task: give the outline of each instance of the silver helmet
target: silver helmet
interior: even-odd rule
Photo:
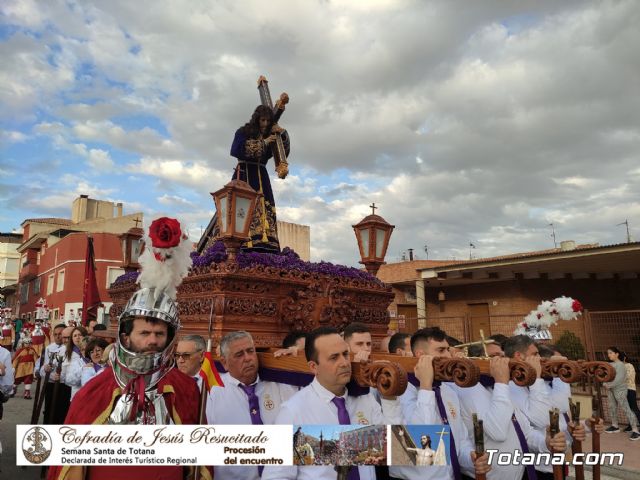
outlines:
[[[537,341],[546,340],[551,340],[552,338],[551,332],[548,329],[541,326],[528,326],[525,330],[524,334]]]
[[[178,286],[187,274],[191,264],[191,245],[178,220],[163,217],[153,221],[149,230],[149,236],[145,236],[145,249],[139,258],[141,272],[138,281],[141,287],[132,295],[119,318],[118,336],[115,347],[111,352],[109,360],[114,372],[115,378],[123,392],[109,418],[109,423],[119,424],[128,423],[159,424],[171,423],[171,419],[161,393],[155,390],[156,385],[174,366],[173,354],[180,325],[177,305],[175,301]],[[161,322],[167,325],[167,340],[165,346],[160,351],[150,352],[135,352],[123,341],[132,331],[136,319],[143,319],[150,322]]]
[[[133,378],[143,375],[146,389],[154,387],[161,378],[172,368],[174,363],[173,352],[180,326],[177,307],[176,303],[168,295],[153,288],[141,288],[133,294],[119,318],[119,335],[110,359],[114,370],[116,379],[122,388],[126,387]],[[122,341],[122,336],[131,331],[131,323],[137,318],[143,318],[152,322],[159,321],[166,323],[168,328],[167,342],[164,348],[158,352],[145,353],[135,352],[126,347]]]

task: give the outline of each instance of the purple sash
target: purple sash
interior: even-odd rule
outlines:
[[[453,431],[450,427],[450,445],[451,463],[454,473],[454,478],[458,479],[461,478],[461,472],[454,439]],[[434,387],[433,388],[435,393],[437,405],[443,424],[449,425],[446,409],[443,403],[440,390],[440,382],[434,382]],[[436,387],[435,383],[439,383]]]
[[[512,421],[523,453],[529,453],[529,448],[525,436],[519,423],[514,412],[512,416]],[[537,476],[535,468],[533,465],[526,465],[527,476],[529,480],[537,480]]]

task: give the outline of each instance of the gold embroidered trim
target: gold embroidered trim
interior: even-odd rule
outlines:
[[[245,153],[247,157],[256,159],[260,159],[263,154],[263,141],[259,139],[255,140],[254,139],[250,139],[245,141]]]

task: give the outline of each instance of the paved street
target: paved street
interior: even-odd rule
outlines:
[[[27,480],[35,480],[40,478],[40,467],[31,467],[21,468],[16,466],[16,430],[15,426],[19,424],[28,424],[30,421],[34,400],[24,400],[22,397],[22,386],[19,386],[17,395],[4,404],[4,415],[3,419],[0,423],[0,441],[2,444],[3,451],[0,457],[0,478]],[[33,392],[35,392],[35,383],[33,387]]]
[[[0,424],[0,439],[4,451],[0,457],[0,478],[27,480],[38,480],[40,476],[40,468],[34,467],[21,468],[16,466],[16,449],[15,426],[19,424],[27,424],[30,420],[33,402],[21,398],[23,387],[19,387],[18,395],[4,405],[4,418]],[[625,456],[624,468],[603,468],[601,480],[624,479],[633,480],[640,479],[640,455],[637,454],[640,442],[632,442],[628,440],[628,435],[623,433],[601,435],[601,451],[606,452],[623,452]],[[591,450],[589,435],[583,447],[586,452]],[[593,477],[588,469],[585,473],[585,479],[589,480]]]

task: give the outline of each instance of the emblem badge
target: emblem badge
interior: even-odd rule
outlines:
[[[359,411],[355,413],[358,418],[357,423],[363,425],[368,425],[369,423],[364,414],[362,411]]]
[[[40,427],[35,427],[28,430],[23,438],[22,445],[23,454],[28,461],[34,464],[40,464],[47,460],[52,450],[52,441],[47,431]]]
[[[451,418],[456,419],[457,415],[457,414],[456,410],[454,406],[451,402],[447,402],[449,408],[449,412],[451,416]]]

